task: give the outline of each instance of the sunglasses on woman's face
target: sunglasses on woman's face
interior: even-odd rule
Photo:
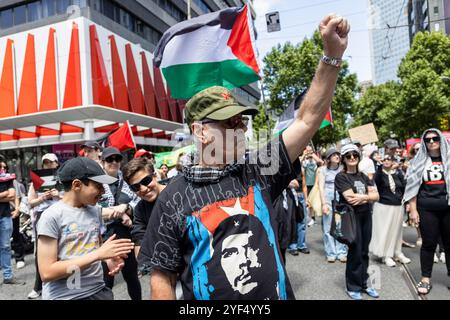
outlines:
[[[119,163],[123,160],[122,159],[121,157],[109,157],[104,160],[108,163],[116,162]]]
[[[139,182],[135,184],[130,185],[130,189],[134,192],[139,192],[140,190],[141,185],[147,187],[153,180],[153,176],[154,178],[155,174],[153,174],[145,177]]]
[[[346,154],[345,157],[348,161],[349,160],[353,158],[355,159],[359,159],[359,154],[355,153],[348,153],[350,154]]]
[[[424,138],[424,141],[427,143],[431,143],[432,141],[435,142],[440,142],[441,140],[442,139],[438,136],[436,136],[434,137]]]

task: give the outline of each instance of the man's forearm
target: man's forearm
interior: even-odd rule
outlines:
[[[336,67],[328,65],[321,61],[320,61],[313,80],[297,117],[298,120],[303,120],[306,124],[312,128],[310,136],[307,140],[309,141],[320,126],[326,114],[330,109],[333,96],[340,69]]]
[[[319,128],[326,114],[330,109],[333,96],[340,69],[326,64],[320,61],[314,78],[303,102],[297,117],[292,125],[286,129],[283,135],[283,140],[286,146],[290,158],[292,162],[301,154],[301,152],[307,145]]]

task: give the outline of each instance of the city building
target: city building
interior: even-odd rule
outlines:
[[[369,0],[370,28],[369,32],[372,70],[372,80],[375,85],[381,84],[391,80],[397,80],[397,70],[402,58],[405,56],[409,49],[408,18],[408,4],[407,0]]]
[[[446,34],[450,34],[450,0],[408,0],[408,19],[410,43],[412,43],[414,37],[418,32],[423,31],[442,32]]]
[[[187,0],[41,0],[37,1],[1,0],[0,5],[0,102],[0,154],[6,157],[11,168],[22,178],[28,177],[28,168],[39,168],[41,156],[48,152],[56,153],[63,161],[74,156],[82,142],[97,138],[129,121],[137,144],[155,152],[175,146],[174,131],[182,129],[184,102],[172,98],[159,69],[153,68],[153,52],[161,36],[170,26],[187,19]],[[241,6],[247,1],[235,0],[191,0],[191,17],[234,6]],[[239,100],[248,105],[253,105],[259,100],[260,94],[257,84],[253,84],[234,90]],[[250,2],[253,18],[255,14]]]

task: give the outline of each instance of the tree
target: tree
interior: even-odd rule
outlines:
[[[300,44],[296,45],[289,43],[275,47],[268,53],[264,59],[264,77],[265,85],[270,93],[269,98],[269,104],[271,108],[275,110],[279,116],[296,96],[309,87],[313,79],[318,64],[323,52],[322,41],[319,32],[315,31],[311,39],[305,38]],[[327,127],[321,130],[314,136],[313,141],[316,146],[321,146],[335,142],[347,136],[346,121],[347,115],[351,112],[358,86],[356,75],[349,72],[348,63],[344,62],[341,69],[338,80],[335,95],[332,103],[333,127]]]
[[[439,122],[440,118],[449,116],[450,112],[450,83],[448,82],[450,75],[450,36],[438,32],[426,33],[418,33],[415,37],[411,48],[399,66],[398,74],[401,84],[399,103],[394,106],[391,114],[395,115],[392,119],[390,127],[397,132],[400,137],[405,139],[414,136],[419,136],[425,129],[433,127],[439,127]]]
[[[261,103],[257,104],[259,110],[258,114],[254,117],[253,122],[253,130],[254,138],[258,140],[260,138],[259,133],[261,132],[270,133],[274,127],[275,123],[275,121],[268,116],[265,111],[264,105]],[[270,127],[267,126],[269,125]]]
[[[363,96],[355,103],[353,111],[353,120],[352,127],[355,127],[370,123],[373,123],[377,131],[379,138],[383,141],[391,136],[392,127],[390,123],[395,116],[393,113],[399,103],[399,94],[401,87],[398,82],[390,81],[380,85],[369,87]]]

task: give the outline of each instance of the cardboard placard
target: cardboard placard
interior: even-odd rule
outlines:
[[[373,123],[370,123],[365,125],[350,129],[349,130],[349,134],[352,141],[359,141],[362,145],[366,145],[366,144],[378,142],[378,137],[374,126]]]

